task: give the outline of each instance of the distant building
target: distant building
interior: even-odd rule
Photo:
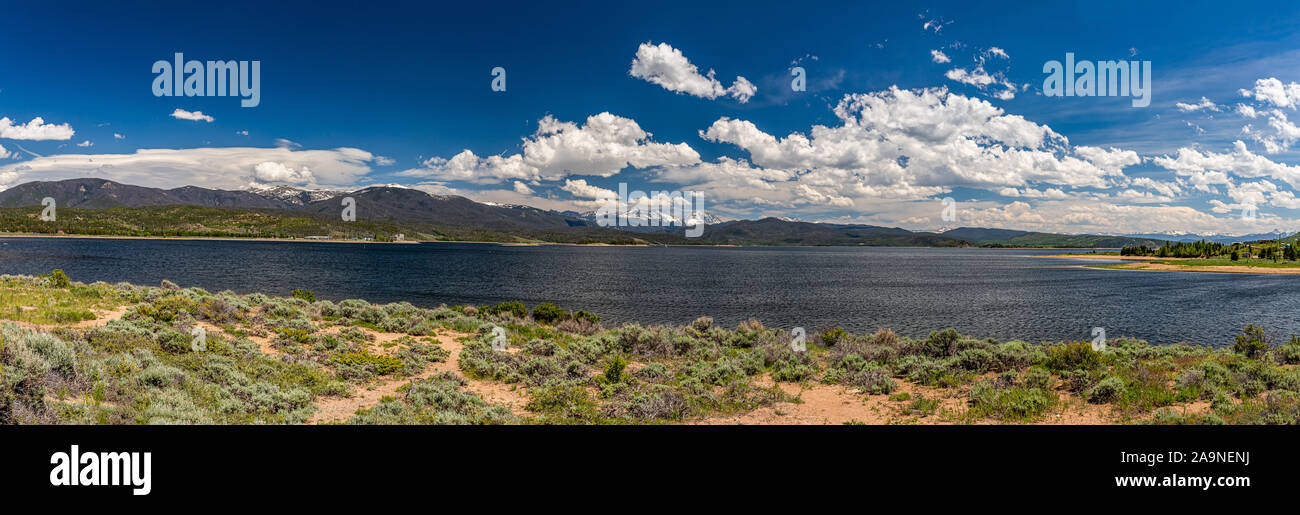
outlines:
[[[403,241],[404,239],[404,233],[398,233],[393,236],[393,240],[396,241]]]

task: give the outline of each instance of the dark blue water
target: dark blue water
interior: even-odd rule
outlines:
[[[599,314],[608,322],[685,323],[705,314],[730,327],[751,316],[772,327],[839,325],[856,332],[886,327],[914,337],[948,326],[979,337],[1032,340],[1091,339],[1091,327],[1105,327],[1108,336],[1135,336],[1160,344],[1185,341],[1223,345],[1247,323],[1261,324],[1277,337],[1300,332],[1300,276],[1116,271],[1081,268],[1083,261],[1027,257],[1056,251],[992,249],[825,247],[592,247],[430,243],[414,245],[369,245],[333,243],[0,238],[0,274],[36,274],[62,267],[75,281],[119,281],[155,285],[165,278],[184,286],[285,295],[295,288],[306,288],[327,299],[361,298],[375,302],[405,301],[426,306],[518,300],[530,305],[546,301]]]

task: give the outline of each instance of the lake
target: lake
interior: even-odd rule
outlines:
[[[1277,338],[1300,332],[1300,276],[1119,271],[1082,268],[1091,261],[1035,258],[1030,255],[1079,251],[1063,250],[845,247],[644,247],[520,246],[460,243],[429,243],[398,245],[289,242],[45,238],[0,238],[0,274],[40,274],[61,267],[75,280],[157,285],[164,279],[213,291],[288,295],[293,288],[311,289],[322,299],[362,298],[374,302],[406,301],[423,306],[519,300],[530,306],[546,301],[599,314],[609,326],[625,322],[685,324],[704,314],[729,327],[751,317],[778,328],[840,326],[857,333],[886,327],[915,338],[949,326],[972,336],[1031,340],[1090,340],[1092,327],[1105,327],[1107,336],[1132,336],[1158,343],[1193,342],[1224,346],[1248,323],[1259,324]]]

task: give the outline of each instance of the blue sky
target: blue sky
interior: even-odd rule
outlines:
[[[60,4],[11,6],[6,13],[0,80],[0,187],[29,181],[92,176],[163,188],[188,184],[231,189],[259,183],[336,189],[390,183],[482,200],[583,211],[623,181],[633,189],[704,191],[706,209],[726,219],[776,216],[921,228],[972,225],[1074,232],[1172,231],[1234,233],[1300,229],[1297,107],[1300,103],[1300,8],[1276,3],[1010,3],[972,6],[965,2],[900,4],[855,2],[697,2],[619,3],[349,4],[318,2],[279,6],[223,2],[209,6]],[[260,104],[242,108],[237,97],[154,97],[152,64],[177,52],[189,59],[260,61]],[[1044,97],[1044,64],[1069,52],[1081,60],[1151,61],[1151,106],[1139,108],[1123,97]],[[807,71],[807,91],[791,91],[791,67]],[[957,221],[940,218],[945,197],[958,201]],[[493,91],[491,69],[506,69],[506,91]],[[1253,204],[1259,217],[1244,221],[1240,211]]]

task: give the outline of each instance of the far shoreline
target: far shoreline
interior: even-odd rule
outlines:
[[[194,241],[255,241],[278,242],[321,243],[385,244],[416,244],[421,242],[408,240],[396,241],[376,241],[336,239],[279,238],[237,237],[165,236],[93,235],[71,234],[10,233],[0,232],[0,239],[13,238],[75,239],[120,239],[143,240],[171,240]]]
[[[1127,261],[1126,263],[1087,265],[1079,265],[1084,268],[1103,270],[1115,270],[1163,272],[1214,273],[1237,274],[1278,275],[1300,275],[1300,266],[1290,267],[1277,267],[1242,265],[1220,265],[1174,264],[1160,263],[1166,261],[1195,261],[1199,258],[1187,258],[1169,257],[1161,258],[1149,256],[1127,256],[1092,254],[1061,254],[1059,255],[1036,255],[1030,257]]]

